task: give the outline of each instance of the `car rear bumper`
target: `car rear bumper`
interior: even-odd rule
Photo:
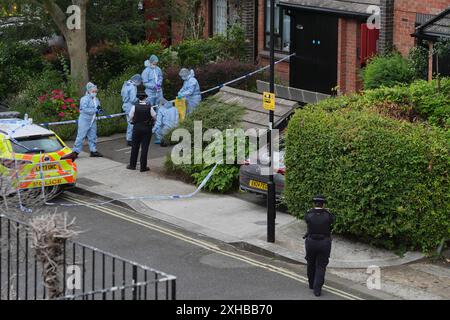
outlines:
[[[239,183],[240,189],[243,191],[263,195],[267,195],[267,191],[250,186],[250,181],[256,181],[265,184],[269,183],[269,176],[259,175],[252,172],[256,168],[250,168],[250,166],[241,166],[240,172]],[[285,179],[283,175],[279,174],[274,174],[274,181],[276,188],[276,199],[282,199],[282,194],[284,190],[284,183]]]

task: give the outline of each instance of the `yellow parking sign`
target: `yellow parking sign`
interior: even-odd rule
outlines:
[[[275,95],[274,93],[264,92],[263,95],[263,106],[265,110],[274,111],[275,111]]]

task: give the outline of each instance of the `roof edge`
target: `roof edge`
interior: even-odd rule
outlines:
[[[299,4],[285,3],[282,2],[277,5],[280,7],[291,9],[300,9],[304,11],[331,14],[337,15],[342,17],[353,18],[366,19],[371,16],[370,15],[369,13],[363,13],[347,11],[320,7],[304,5]]]

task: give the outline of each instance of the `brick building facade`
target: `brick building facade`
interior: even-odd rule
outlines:
[[[450,6],[450,0],[424,0],[420,1],[404,0],[395,0],[394,21],[394,45],[403,55],[407,55],[409,51],[415,44],[415,38],[410,35],[414,33],[416,27],[420,22],[424,22],[421,17],[425,16],[425,20],[437,15]]]
[[[300,51],[303,61],[296,58],[276,66],[276,77],[284,83],[294,87],[299,87],[301,83],[308,83],[307,78],[299,82],[296,79],[310,76],[312,83],[319,81],[313,77],[323,77],[334,80],[334,84],[343,94],[358,91],[361,87],[360,72],[368,56],[394,48],[406,56],[415,45],[417,40],[412,36],[417,26],[432,18],[450,6],[450,0],[277,0],[277,24],[276,28],[277,38],[276,58],[281,58],[292,52]],[[208,37],[222,32],[233,23],[238,22],[243,26],[246,34],[247,54],[249,60],[265,65],[269,64],[268,37],[268,21],[267,16],[270,0],[201,0],[200,14],[204,20],[203,36]],[[381,29],[377,31],[367,30],[367,21],[376,11],[370,11],[368,6],[376,6],[380,15]],[[307,34],[308,30],[321,28],[319,24],[312,22],[303,29],[303,21],[296,21],[306,19],[309,14],[316,20],[323,20],[332,23],[319,33]],[[303,48],[298,46],[299,37],[312,36],[314,44],[310,49],[317,53],[303,52]],[[172,28],[172,44],[179,42],[183,33],[181,26],[174,24]],[[317,65],[317,72],[309,68],[308,59],[314,59],[317,54],[317,61],[310,62]],[[336,56],[326,54],[327,47],[337,51]],[[318,92],[331,93],[331,88],[317,88]],[[335,46],[326,46],[328,41],[336,41]],[[334,62],[335,68],[330,67]],[[184,0],[179,0],[181,5]]]

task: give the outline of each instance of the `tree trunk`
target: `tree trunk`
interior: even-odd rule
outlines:
[[[33,0],[34,3],[44,7],[51,16],[53,20],[65,38],[71,63],[71,77],[79,91],[80,95],[84,94],[84,88],[89,79],[88,66],[88,60],[86,38],[86,23],[87,7],[89,0],[72,0],[72,4],[78,6],[80,9],[80,23],[79,28],[68,29],[67,18],[65,13],[55,0]]]
[[[80,20],[81,20],[80,29],[66,30],[65,36],[71,63],[71,75],[72,79],[76,85],[80,95],[84,95],[84,88],[89,80],[87,47],[86,34],[86,25],[87,5],[87,1],[81,0],[83,1],[72,1],[80,7],[81,11],[81,15]]]
[[[81,96],[84,94],[84,89],[86,85],[89,80],[88,67],[88,57],[86,47],[86,39],[85,32],[81,32],[81,30],[77,30],[76,32],[69,31],[69,36],[67,36],[66,41],[70,58],[71,68],[71,76]]]

